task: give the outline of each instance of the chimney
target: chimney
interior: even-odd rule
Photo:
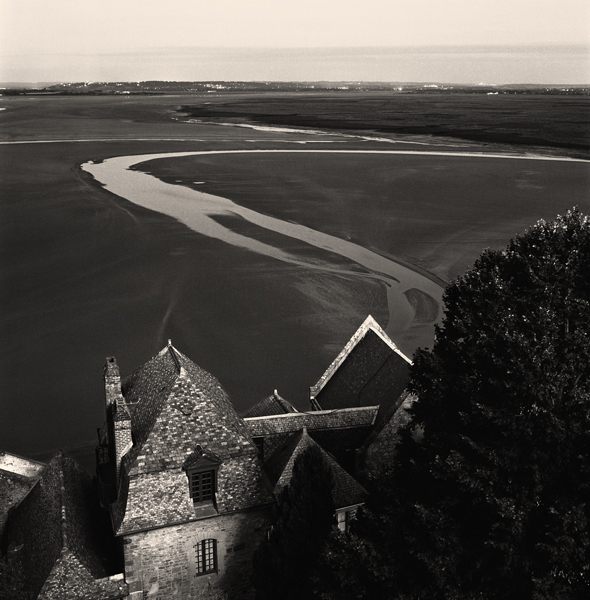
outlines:
[[[115,462],[118,480],[121,468],[121,461],[124,455],[130,450],[133,445],[132,436],[131,418],[122,394],[116,403],[116,409],[113,414],[114,436]]]
[[[119,369],[115,357],[107,357],[104,370],[105,392],[107,414],[109,412],[109,408],[115,404],[117,399],[121,394],[121,382]]]
[[[113,433],[110,440],[113,445],[115,462],[117,474],[117,480],[120,473],[121,465],[121,459],[133,445],[132,438],[131,417],[121,390],[121,382],[119,369],[115,357],[107,357],[104,372],[106,408],[106,415],[108,426],[108,431]]]

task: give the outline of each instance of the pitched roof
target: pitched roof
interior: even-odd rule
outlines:
[[[360,406],[371,406],[394,400],[402,393],[408,383],[410,360],[397,347],[373,318],[369,315],[315,385],[310,388],[310,399],[316,407],[326,409]]]
[[[290,403],[279,395],[277,390],[274,390],[273,394],[262,400],[240,415],[244,418],[247,418],[292,413],[297,411]]]
[[[69,585],[81,585],[84,590],[87,582],[110,576],[120,570],[114,559],[117,555],[115,541],[111,534],[108,516],[99,506],[97,492],[90,476],[74,461],[59,451],[47,466],[41,477],[28,494],[9,516],[9,549],[12,557],[21,564],[26,575],[26,588],[33,597],[37,596],[48,579],[63,568],[64,555],[73,556],[78,566],[78,579],[71,579]]]
[[[293,413],[244,419],[253,438],[264,437],[263,448],[264,457],[270,457],[283,443],[291,433],[300,431],[303,427],[307,428],[312,438],[333,455],[343,465],[352,467],[354,460],[354,450],[361,447],[370,433],[377,414],[378,407],[361,407],[326,411],[314,411],[302,413]]]
[[[214,457],[214,462],[218,463],[216,505],[220,513],[233,511],[271,503],[272,497],[265,484],[265,477],[248,429],[216,379],[191,361],[169,343],[162,351],[123,381],[122,391],[131,416],[131,429],[134,436],[134,445],[122,458],[123,471],[119,496],[112,508],[116,534],[120,535],[150,528],[197,520],[197,516],[190,498],[186,473],[182,471],[203,456]]]
[[[310,430],[335,429],[342,429],[371,426],[374,422],[379,408],[378,406],[369,406],[329,410],[291,413],[286,414],[244,418],[244,421],[252,437],[264,436],[299,431],[304,427]]]
[[[197,443],[222,459],[237,455],[252,448],[249,432],[217,380],[169,344],[153,358],[122,381],[122,392],[130,412],[134,446],[125,458],[127,469],[136,473],[144,473],[181,465],[186,455],[194,450]],[[178,426],[185,424],[182,431],[169,427],[160,418],[165,409],[180,417]]]
[[[305,428],[291,435],[282,447],[265,463],[265,469],[274,488],[275,495],[290,482],[296,458],[309,447],[314,446],[318,447],[324,456],[332,472],[334,477],[332,494],[335,508],[338,509],[363,503],[367,495],[366,490],[349,474],[337,463],[335,459],[312,439]]]
[[[28,493],[32,487],[39,478],[47,465],[44,463],[27,459],[4,451],[0,453],[0,539],[7,520],[10,508],[17,505]]]

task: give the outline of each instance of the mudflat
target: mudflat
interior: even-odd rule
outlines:
[[[578,162],[487,158],[482,157],[337,153],[341,146],[333,144],[333,153],[323,148],[321,153],[298,151],[283,153],[222,154],[166,159],[148,162],[136,167],[161,179],[200,191],[228,198],[264,214],[296,222],[329,234],[346,239],[416,266],[446,282],[463,273],[486,247],[501,248],[513,237],[542,218],[549,219],[573,206],[588,207],[590,182],[587,164]]]
[[[395,144],[341,136],[275,132],[177,121],[176,115],[183,104],[205,101],[203,97],[167,97],[1,98],[0,149],[1,332],[5,341],[0,356],[1,397],[0,444],[5,450],[39,456],[56,448],[76,449],[88,461],[103,411],[102,370],[106,356],[116,355],[124,375],[143,364],[171,338],[178,348],[218,378],[240,411],[276,389],[301,409],[307,408],[307,391],[369,312],[384,326],[388,317],[384,288],[379,282],[317,271],[282,263],[194,232],[177,221],[109,193],[78,168],[81,163],[130,154],[208,150],[263,149],[429,149],[422,139],[397,137]],[[589,213],[590,167],[585,163],[421,156],[350,155],[267,152],[262,154],[214,155],[154,161],[137,166],[167,181],[228,198],[252,210],[349,240],[430,273],[434,280],[446,280],[463,272],[485,246],[502,248],[512,236],[541,218],[550,219],[576,204]],[[272,242],[319,259],[313,248],[303,248],[297,241],[274,237]],[[245,235],[261,236],[256,228],[233,219],[227,224]],[[480,151],[484,148],[461,141],[461,149]],[[411,340],[394,340],[411,353]]]

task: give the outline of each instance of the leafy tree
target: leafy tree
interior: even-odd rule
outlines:
[[[333,524],[335,510],[332,498],[332,472],[319,447],[312,445],[302,452],[295,460],[290,484],[284,489],[279,502],[275,524],[267,537],[255,553],[253,569],[253,580],[257,600],[274,600],[278,598],[289,600],[305,600],[313,596],[313,572],[317,567],[318,557]]]
[[[383,595],[383,582],[387,579],[389,571],[378,550],[374,543],[375,538],[359,533],[343,533],[337,527],[333,527],[323,545],[318,560],[317,567],[312,573],[313,598],[317,600],[376,600],[393,596]],[[361,522],[368,520],[366,515]]]
[[[394,594],[388,597],[471,599],[475,598],[564,599],[590,598],[590,220],[575,209],[551,223],[541,222],[511,242],[505,251],[485,251],[472,269],[449,286],[444,295],[446,311],[432,351],[419,350],[415,358],[410,389],[420,397],[412,409],[412,419],[402,434],[393,471],[383,483],[381,525],[372,529],[383,563],[391,566],[390,578],[380,588]]]

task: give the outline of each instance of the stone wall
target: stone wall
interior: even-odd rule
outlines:
[[[207,598],[218,600],[235,600],[250,599],[254,596],[250,581],[253,554],[270,524],[269,509],[258,509],[224,515],[189,523],[132,534],[124,537],[125,567],[126,580],[129,585],[130,600],[162,600],[179,597],[188,600]],[[197,575],[194,546],[204,539],[215,539],[217,543],[217,573]]]

